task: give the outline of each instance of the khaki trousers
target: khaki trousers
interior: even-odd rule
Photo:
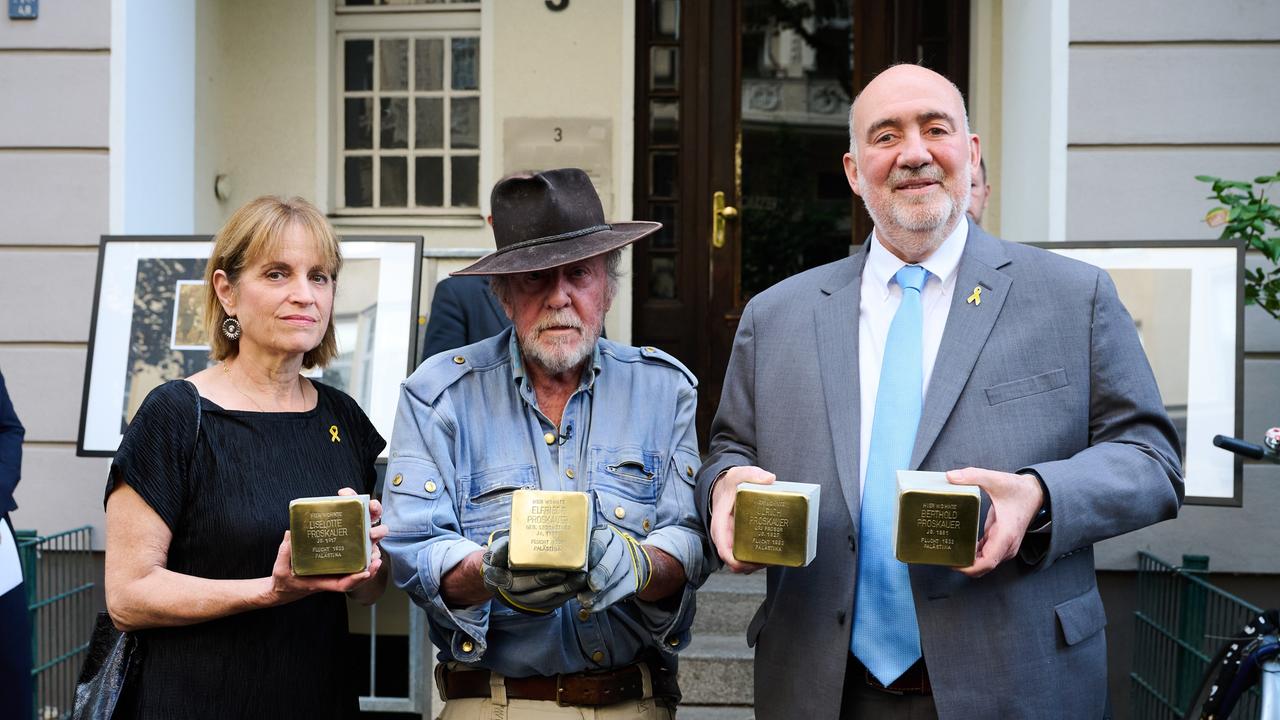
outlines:
[[[599,707],[569,706],[562,707],[553,702],[511,699],[506,705],[499,705],[491,697],[448,700],[436,720],[544,720],[561,719],[584,720],[671,720],[675,716],[668,709],[653,699],[638,700]]]
[[[661,701],[652,698],[652,685],[647,669],[643,667],[643,699],[596,707],[580,706],[561,706],[554,702],[517,699],[507,699],[502,675],[491,672],[490,688],[491,698],[460,698],[447,701],[435,720],[547,720],[560,719],[583,720],[673,720],[674,712]]]

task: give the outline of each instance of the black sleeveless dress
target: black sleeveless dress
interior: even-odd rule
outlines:
[[[230,411],[200,397],[192,384],[181,380],[163,384],[148,395],[126,432],[112,462],[106,494],[126,482],[156,511],[173,533],[166,567],[176,572],[212,579],[260,578],[270,575],[288,520],[288,503],[294,498],[333,495],[343,486],[371,493],[376,477],[374,462],[386,443],[356,403],[343,393],[317,382],[318,405],[309,412],[281,413]],[[355,679],[368,670],[354,663],[348,640],[345,597],[338,593],[318,593],[286,605],[246,612],[191,626],[137,632],[143,654],[141,679],[126,711],[140,718],[338,718],[355,716],[359,709]]]

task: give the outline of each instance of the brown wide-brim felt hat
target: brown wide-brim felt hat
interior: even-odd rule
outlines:
[[[659,230],[661,223],[641,221],[606,223],[599,197],[587,174],[582,169],[569,168],[506,177],[492,189],[491,204],[496,250],[452,275],[500,275],[545,270],[602,254],[625,246]]]

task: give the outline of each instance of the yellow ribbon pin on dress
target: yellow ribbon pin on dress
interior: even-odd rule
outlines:
[[[967,299],[966,303],[977,305],[981,305],[981,294],[982,286],[976,286],[971,295]]]
[[[338,426],[334,425],[330,425],[329,432],[331,436],[331,442],[338,443],[342,442],[339,436],[339,431]]]

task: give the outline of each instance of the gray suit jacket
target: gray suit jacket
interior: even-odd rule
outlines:
[[[1051,500],[1053,522],[1036,564],[1010,560],[983,578],[971,580],[948,568],[914,565],[910,571],[922,645],[941,718],[1096,718],[1102,716],[1106,693],[1105,615],[1095,582],[1092,543],[1175,516],[1183,495],[1178,443],[1131,320],[1105,271],[1048,252],[996,239],[971,222],[951,307],[928,389],[911,467],[942,471],[969,466],[1012,472],[1030,468],[1041,475]],[[753,298],[742,316],[712,432],[711,454],[699,473],[699,509],[707,521],[710,484],[721,470],[738,465],[760,465],[781,479],[822,484],[818,555],[807,568],[769,568],[766,599],[747,629],[747,642],[755,647],[755,715],[762,720],[838,718],[852,620],[860,503],[858,321],[864,248],[855,256],[796,275]],[[980,304],[965,303],[975,286],[983,287]]]

